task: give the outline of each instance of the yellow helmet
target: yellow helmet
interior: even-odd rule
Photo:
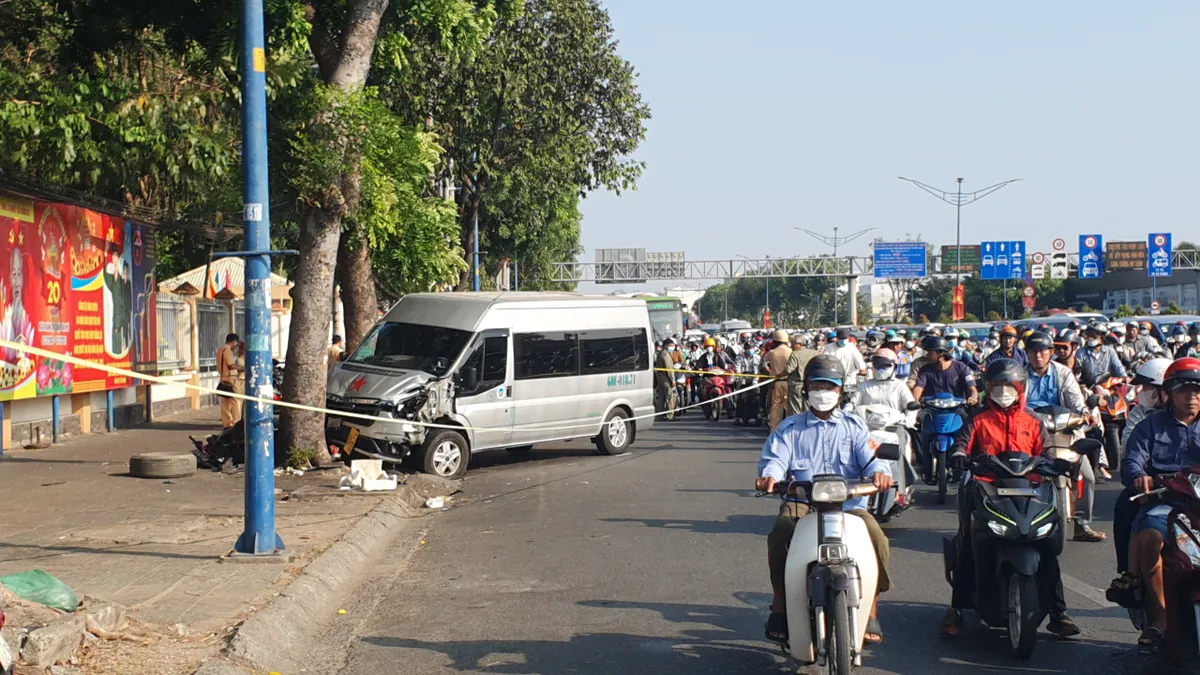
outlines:
[[[709,337],[704,340],[703,345],[705,347],[713,347],[715,348],[717,344],[715,338]]]

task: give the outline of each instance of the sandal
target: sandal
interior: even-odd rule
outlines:
[[[1125,571],[1121,576],[1113,580],[1104,594],[1107,600],[1127,609],[1136,609],[1142,606],[1141,600],[1139,596],[1140,584],[1140,578],[1136,575]]]
[[[881,625],[877,617],[871,616],[869,620],[864,636],[865,643],[872,644],[879,644],[883,642],[883,637]]]
[[[787,645],[789,636],[787,617],[786,613],[772,611],[769,615],[768,619],[765,625],[765,635],[767,639],[780,644]]]
[[[1108,538],[1105,533],[1097,531],[1087,526],[1076,527],[1075,536],[1072,538],[1076,541],[1085,542],[1099,542],[1104,541]]]

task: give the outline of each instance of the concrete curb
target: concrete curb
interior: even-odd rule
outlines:
[[[286,587],[275,600],[249,617],[237,630],[230,642],[228,654],[231,659],[248,667],[268,672],[296,672],[302,665],[294,660],[303,656],[303,651],[294,647],[308,642],[310,637],[320,632],[327,618],[336,611],[336,603],[358,583],[362,570],[378,557],[400,536],[411,529],[404,522],[419,513],[413,502],[423,503],[423,499],[407,486],[402,486],[393,498],[382,503],[366,515],[339,540],[327,549],[303,570],[298,578]]]

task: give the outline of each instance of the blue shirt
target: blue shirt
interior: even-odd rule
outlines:
[[[987,358],[984,364],[984,368],[991,363],[1000,359],[1008,358],[1013,360],[1024,368],[1029,368],[1029,362],[1026,352],[1020,347],[1014,346],[1013,356],[1006,355],[1000,347],[996,348]]]
[[[854,483],[876,473],[891,474],[887,464],[874,458],[874,451],[868,447],[869,433],[864,421],[858,417],[835,409],[828,420],[822,420],[810,411],[787,418],[766,440],[758,466],[759,477],[774,477],[777,481],[790,480],[810,481],[813,476],[821,474],[837,474]],[[865,509],[867,500],[864,496],[846,502],[843,510]]]
[[[1076,362],[1080,369],[1082,383],[1096,384],[1100,376],[1107,373],[1114,377],[1126,377],[1126,371],[1115,351],[1109,345],[1102,345],[1098,348],[1083,347],[1076,352]]]
[[[1029,380],[1027,390],[1027,409],[1034,410],[1041,407],[1055,405],[1061,405],[1060,388],[1055,368],[1052,366],[1047,368],[1045,375],[1039,376],[1029,368]]]
[[[1122,481],[1126,486],[1131,486],[1135,479],[1143,476],[1177,472],[1188,466],[1200,462],[1200,421],[1188,426],[1176,419],[1170,406],[1152,412],[1134,428],[1126,446],[1126,453],[1121,465]]]
[[[895,376],[900,379],[907,379],[911,373],[912,356],[906,351],[901,351],[897,353],[897,363]]]

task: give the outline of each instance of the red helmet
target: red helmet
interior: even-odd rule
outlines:
[[[1186,357],[1175,360],[1167,369],[1163,377],[1163,385],[1168,391],[1182,384],[1192,384],[1200,386],[1200,359],[1193,357]]]

